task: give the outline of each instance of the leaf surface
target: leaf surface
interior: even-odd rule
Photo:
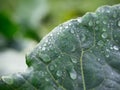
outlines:
[[[26,62],[29,68],[28,69],[25,73],[20,73],[8,76],[2,76],[1,78],[0,85],[0,89],[3,90],[119,90],[120,88],[120,5],[116,5],[114,6],[105,6],[101,7],[94,13],[89,13],[85,14],[82,18],[73,19],[60,25],[57,27],[45,37],[41,40],[41,41],[36,47],[26,58]]]

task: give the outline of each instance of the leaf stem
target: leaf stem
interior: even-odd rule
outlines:
[[[84,52],[82,49],[80,60],[80,66],[82,79],[83,85],[83,90],[86,90],[86,87],[84,75],[83,64],[83,60],[82,59]]]

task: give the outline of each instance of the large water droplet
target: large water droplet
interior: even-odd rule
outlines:
[[[86,37],[83,33],[81,36],[81,40],[82,42],[85,41]]]
[[[70,73],[70,75],[71,79],[75,80],[77,78],[77,74],[75,70],[73,68]]]
[[[106,54],[107,59],[109,56],[109,54]]]
[[[70,31],[73,35],[75,33],[73,29]]]
[[[114,51],[115,50],[119,50],[120,49],[116,46],[113,46]]]
[[[79,18],[76,20],[80,23],[83,21],[81,20],[83,19]]]
[[[53,71],[55,67],[53,66],[55,65],[50,65],[49,69],[52,71],[52,69]]]
[[[117,13],[114,12],[113,15],[114,19],[115,18],[117,17]]]
[[[3,76],[1,77],[2,79],[5,83],[10,85],[13,84],[13,80],[11,76]]]
[[[43,51],[47,49],[43,46],[42,49]]]
[[[91,21],[89,21],[88,25],[91,26],[93,25],[93,22]]]
[[[103,46],[104,42],[101,40],[99,41],[98,41],[97,45],[102,46]]]
[[[58,70],[56,73],[57,76],[60,77],[62,76],[62,71]]]
[[[96,59],[99,61],[100,61],[100,58]]]
[[[48,63],[50,60],[51,62],[51,60],[48,54],[40,54],[41,59],[45,62]]]
[[[107,38],[108,34],[107,36],[107,33],[103,33],[101,36],[103,37],[101,38]]]
[[[103,21],[103,24],[107,24],[107,22],[105,21]]]
[[[118,21],[118,25],[120,28],[120,21]]]
[[[73,63],[77,63],[77,59],[76,58],[72,58],[71,60]]]

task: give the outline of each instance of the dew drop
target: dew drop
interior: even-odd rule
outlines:
[[[88,26],[92,26],[93,24],[93,22],[91,20],[88,24],[90,25]]]
[[[114,51],[115,50],[119,50],[120,49],[116,46],[113,46]]]
[[[82,42],[85,41],[86,37],[83,33],[81,36],[81,40]]]
[[[49,79],[50,78],[45,78],[45,82],[46,80],[48,83]]]
[[[99,24],[99,21],[96,21],[96,24]]]
[[[60,25],[59,29],[61,30],[62,28]]]
[[[98,61],[100,61],[100,58],[98,58]]]
[[[62,76],[62,71],[59,71],[59,69],[56,73],[57,76],[60,77]]]
[[[109,55],[109,54],[107,54],[106,56],[108,59]]]
[[[101,30],[106,31],[106,29],[104,28]]]
[[[117,14],[115,13],[113,13],[113,17],[116,18],[117,16]]]
[[[120,21],[118,21],[118,25],[120,28]]]
[[[80,23],[83,21],[81,20],[83,19],[79,18],[76,20]]]
[[[101,40],[99,41],[98,41],[97,45],[102,46],[103,46],[104,42]]]
[[[67,29],[68,27],[69,26],[64,27]]]
[[[107,22],[105,21],[103,21],[103,24],[107,24]]]
[[[42,49],[43,51],[47,49],[43,46]]]
[[[50,65],[49,69],[52,71],[52,69],[53,71],[55,67],[53,66],[55,65]]]
[[[1,77],[2,79],[5,83],[10,85],[13,84],[13,80],[11,76],[3,76]]]
[[[77,78],[77,74],[75,70],[73,68],[70,73],[70,75],[71,79],[75,80]]]
[[[70,31],[73,35],[75,33],[73,29]]]
[[[75,45],[73,45],[71,50],[73,53],[76,49]]]
[[[101,38],[107,38],[108,34],[107,36],[107,33],[103,33],[101,36],[103,37]]]
[[[77,63],[77,59],[73,58],[71,60],[73,63]]]
[[[40,76],[44,77],[45,75],[43,71],[40,71],[39,74]]]
[[[51,61],[51,60],[48,54],[40,54],[41,59],[45,62],[47,63]]]

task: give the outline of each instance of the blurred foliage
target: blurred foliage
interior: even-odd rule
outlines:
[[[26,37],[34,40],[37,42],[39,42],[41,38],[56,26],[61,23],[72,18],[80,17],[81,16],[87,12],[89,12],[93,11],[98,7],[104,5],[111,5],[120,3],[120,0],[0,0],[0,49],[4,47],[4,48],[9,47],[18,48],[20,47],[22,43],[21,42],[26,39]]]

